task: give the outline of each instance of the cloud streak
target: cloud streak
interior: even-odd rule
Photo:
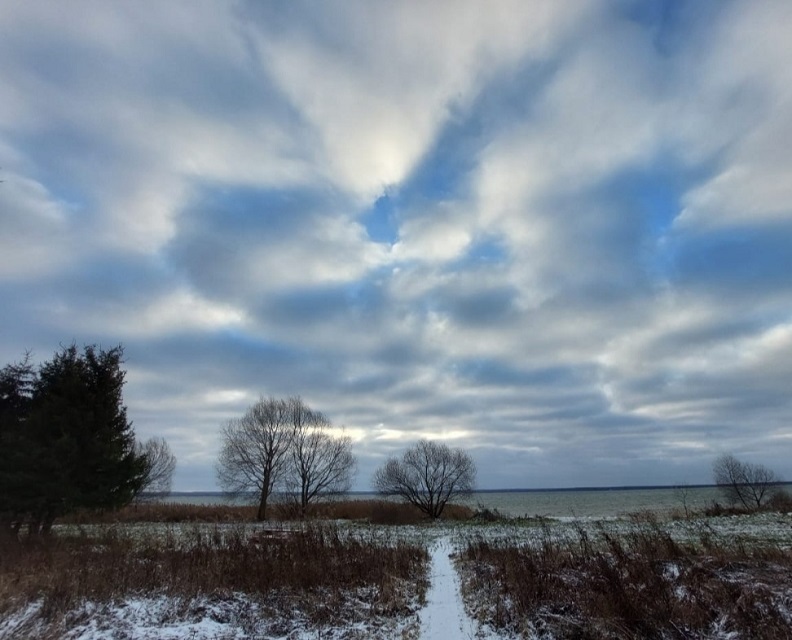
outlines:
[[[31,348],[40,360],[69,341],[125,344],[129,374],[125,399],[139,436],[166,436],[179,460],[176,489],[213,489],[219,427],[260,396],[297,394],[349,430],[360,458],[359,489],[384,457],[419,437],[440,438],[471,449],[484,488],[707,482],[712,458],[728,450],[792,476],[785,451],[792,412],[792,209],[788,192],[792,158],[785,142],[792,131],[787,3],[772,0],[663,4],[626,0],[618,3],[481,2],[413,4],[185,2],[143,8],[112,3],[18,3],[0,8],[0,225],[0,354],[7,363]]]

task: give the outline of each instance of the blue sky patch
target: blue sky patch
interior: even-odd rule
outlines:
[[[724,449],[792,478],[792,459],[778,442],[789,430],[792,347],[792,210],[788,60],[792,17],[788,2],[768,0],[630,0],[494,4],[426,2],[201,3],[185,0],[149,4],[73,1],[65,11],[44,10],[35,2],[6,2],[0,21],[0,218],[0,355],[12,362],[29,346],[42,358],[69,341],[125,345],[130,371],[129,415],[139,433],[168,438],[179,461],[173,487],[179,490],[214,490],[220,427],[262,395],[298,395],[353,432],[360,471],[353,488],[366,489],[377,466],[424,434],[474,452],[481,489],[523,485],[529,467],[531,486],[642,484],[653,459],[652,483],[710,482],[712,458]],[[503,470],[504,455],[518,471]]]
[[[392,198],[387,194],[382,194],[375,202],[372,208],[363,214],[362,220],[368,234],[372,241],[381,243],[392,244],[398,241],[399,233],[398,222],[396,216],[396,207]]]

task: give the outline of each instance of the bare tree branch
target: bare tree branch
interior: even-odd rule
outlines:
[[[332,423],[321,413],[313,411],[298,398],[291,398],[289,402],[292,416],[293,436],[291,447],[291,461],[287,486],[294,498],[300,511],[300,515],[304,516],[308,506],[316,497],[342,493],[349,491],[356,469],[356,460],[351,451],[351,437],[334,437],[326,432]]]
[[[383,495],[395,495],[412,504],[432,518],[439,518],[448,502],[472,492],[475,484],[476,468],[472,458],[462,449],[450,449],[447,445],[421,439],[417,444],[407,450],[400,459],[392,458],[376,471],[373,480],[374,488]]]
[[[713,464],[713,474],[715,482],[728,501],[732,504],[740,504],[748,510],[758,509],[772,497],[778,490],[778,485],[781,481],[780,477],[774,472],[763,465],[741,462],[734,456],[730,454],[723,454],[716,459]]]
[[[250,407],[241,418],[231,420],[222,427],[221,434],[223,442],[216,467],[217,482],[226,493],[236,495],[247,492],[256,492],[258,497],[257,519],[262,520],[266,519],[267,502],[278,482],[282,479],[287,467],[289,450],[293,435],[289,402],[282,400],[261,398],[257,403]]]
[[[155,437],[148,440],[144,443],[136,443],[136,454],[145,458],[146,462],[146,468],[141,489],[138,498],[144,493],[159,496],[170,494],[171,489],[172,477],[176,467],[176,458],[165,439]]]

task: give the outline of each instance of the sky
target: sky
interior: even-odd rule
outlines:
[[[0,0],[0,364],[14,362],[30,349],[36,362],[47,361],[62,344],[125,346],[125,400],[138,439],[164,436],[178,459],[174,490],[214,490],[220,427],[261,398],[299,396],[352,438],[358,466],[354,489],[369,490],[374,469],[422,437],[465,448],[477,463],[480,489],[708,483],[714,458],[725,451],[792,477],[792,4],[786,0],[537,0],[381,2],[347,0],[312,2],[170,0],[166,2]]]

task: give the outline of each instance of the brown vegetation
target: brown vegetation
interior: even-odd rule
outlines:
[[[391,525],[408,524],[415,524],[427,521],[427,515],[418,508],[410,504],[379,499],[370,500],[352,500],[317,504],[309,513],[312,517],[327,519],[354,520],[366,521],[375,524]],[[442,520],[457,521],[472,519],[473,510],[463,505],[447,505],[442,516]]]
[[[220,598],[247,593],[263,611],[281,612],[300,609],[311,623],[324,624],[347,615],[356,608],[349,601],[366,601],[366,610],[372,615],[389,616],[405,612],[425,595],[427,553],[422,546],[396,542],[374,542],[343,535],[332,525],[309,525],[280,536],[253,535],[244,527],[195,527],[178,536],[171,532],[159,535],[151,531],[136,539],[111,527],[99,536],[9,539],[0,541],[0,617],[33,601],[41,603],[40,616],[54,628],[70,612],[85,602],[105,602],[135,595],[179,597],[182,601],[204,595]]]
[[[223,504],[211,505],[194,505],[174,503],[142,503],[130,505],[116,511],[98,512],[77,512],[58,521],[65,524],[155,523],[250,523],[256,520],[256,506]],[[338,520],[356,520],[369,522],[373,524],[414,524],[426,521],[427,516],[412,505],[379,499],[366,500],[342,500],[319,503],[309,505],[306,514],[307,519]],[[299,519],[299,512],[292,503],[277,503],[268,508],[270,520],[285,521]],[[444,520],[466,520],[473,517],[473,510],[463,505],[448,505],[443,514]]]
[[[576,541],[561,542],[546,529],[540,543],[533,545],[506,542],[494,543],[481,539],[470,543],[460,556],[466,594],[477,611],[478,618],[498,629],[556,637],[597,639],[614,638],[681,638],[708,637],[735,632],[737,637],[774,639],[792,636],[786,604],[792,591],[792,557],[789,551],[776,548],[752,549],[718,540],[704,527],[697,543],[679,544],[651,519],[636,525],[628,534],[615,535],[602,528],[593,540],[582,527],[578,529]]]

